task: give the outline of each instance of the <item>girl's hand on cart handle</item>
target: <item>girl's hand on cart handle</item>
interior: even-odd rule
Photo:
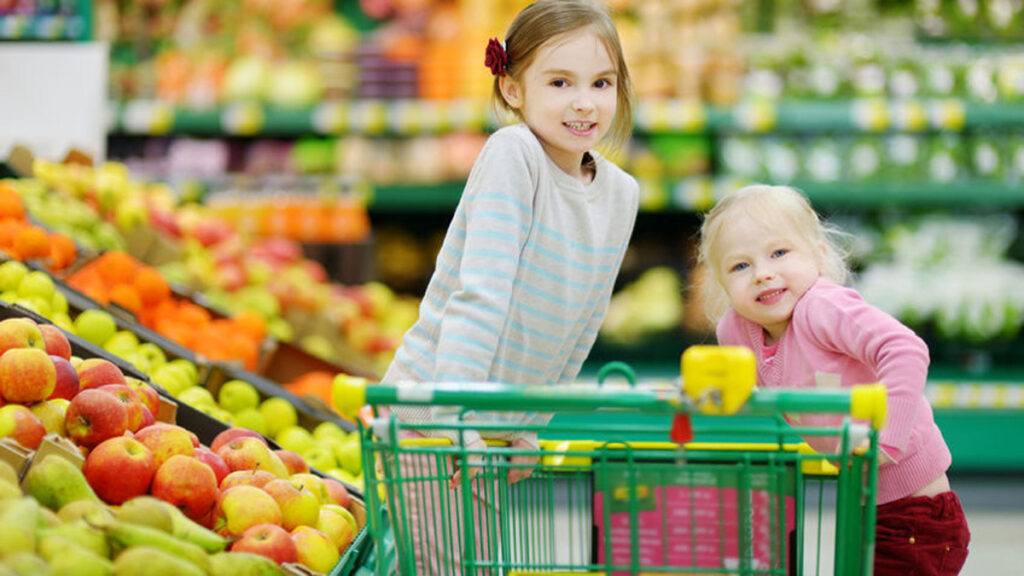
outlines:
[[[531,476],[539,459],[537,455],[533,454],[521,454],[509,458],[508,484],[511,485],[528,478]],[[518,438],[509,446],[514,449],[528,451],[534,451],[539,450],[539,447],[526,438]]]
[[[483,458],[481,454],[473,454],[473,452],[483,451],[488,447],[483,439],[478,438],[466,446],[465,452],[467,461],[471,464],[466,471],[470,481],[481,472],[481,467],[478,465],[482,463]],[[458,467],[458,463],[455,463],[456,469],[449,481],[449,488],[453,489],[459,486],[462,480],[463,469]]]

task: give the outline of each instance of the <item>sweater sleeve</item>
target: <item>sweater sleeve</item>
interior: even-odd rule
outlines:
[[[464,190],[462,202],[464,243],[462,251],[446,242],[439,263],[451,263],[455,269],[447,271],[457,284],[445,306],[440,322],[434,381],[487,381],[489,376],[501,333],[507,317],[522,248],[526,240],[533,214],[533,196],[536,188],[526,146],[522,141],[506,133],[496,133],[482,151]]]
[[[915,333],[891,316],[867,303],[854,290],[843,289],[830,292],[828,296],[812,298],[803,309],[804,313],[793,320],[806,322],[811,336],[822,346],[853,358],[873,370],[878,380],[886,386],[888,398],[888,420],[880,435],[880,443],[890,457],[898,462],[906,451],[923,400],[929,362],[928,347]]]

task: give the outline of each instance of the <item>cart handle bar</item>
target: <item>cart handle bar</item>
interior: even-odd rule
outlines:
[[[400,382],[392,385],[378,384],[369,385],[362,378],[336,379],[333,394],[336,408],[346,417],[354,418],[364,405],[430,405],[461,406],[472,410],[495,411],[588,412],[600,409],[618,409],[652,413],[668,413],[697,412],[696,408],[677,390],[648,390],[633,388],[628,389],[578,385],[556,386],[527,386],[487,382],[471,383],[448,383]],[[884,426],[886,415],[886,391],[884,385],[875,383],[837,389],[794,390],[786,389],[755,389],[737,413],[749,415],[773,415],[783,413],[832,413],[849,414],[859,420],[867,421],[876,430]]]

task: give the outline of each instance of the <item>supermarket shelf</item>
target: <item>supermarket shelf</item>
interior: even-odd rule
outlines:
[[[976,181],[961,181],[948,183],[910,182],[890,181],[855,183],[833,183],[795,182],[791,184],[804,192],[814,204],[825,207],[870,209],[885,208],[1003,208],[1024,206],[1024,188],[998,182]],[[641,213],[705,211],[714,204],[715,199],[745,183],[727,178],[694,177],[680,180],[641,179]],[[375,188],[368,201],[369,212],[380,214],[404,212],[447,212],[454,209],[462,193],[463,182],[434,183],[381,186]]]
[[[259,135],[287,136],[360,134],[373,135],[413,135],[489,129],[495,125],[487,103],[480,101],[376,100],[326,101],[310,108],[286,109],[252,103],[239,103],[201,109],[188,108],[150,100],[133,100],[112,103],[109,131],[116,134],[141,135],[183,134],[252,136]],[[652,100],[641,102],[637,108],[636,128],[639,132],[660,133],[748,132],[755,133],[788,131],[821,133],[833,131],[862,132],[988,129],[1003,129],[1024,126],[1024,107],[1012,103],[982,104],[955,99],[894,101],[879,99],[829,101],[754,101],[723,108],[682,100]]]
[[[10,14],[0,16],[0,40],[24,40],[28,41],[41,40],[51,41],[72,40],[87,40],[90,36],[89,16],[82,14],[68,16],[50,15],[30,15]]]

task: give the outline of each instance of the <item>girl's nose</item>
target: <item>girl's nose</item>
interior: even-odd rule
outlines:
[[[590,110],[593,106],[593,101],[587,93],[586,91],[578,91],[573,101],[573,106],[575,110]]]

